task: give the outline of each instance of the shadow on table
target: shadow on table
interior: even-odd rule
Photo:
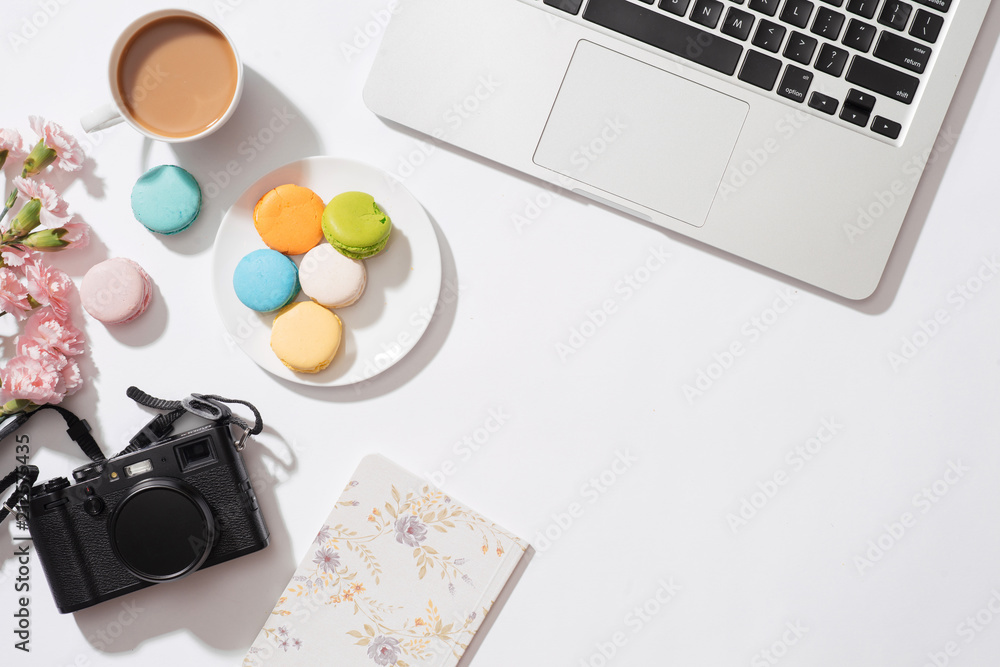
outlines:
[[[442,348],[453,326],[460,292],[455,259],[447,240],[433,216],[428,212],[428,217],[435,232],[441,253],[442,271],[442,283],[437,303],[425,332],[402,359],[387,369],[355,384],[340,387],[312,386],[303,385],[280,378],[273,378],[290,390],[313,399],[332,402],[347,402],[361,401],[388,394],[408,383],[430,363]],[[394,284],[403,277],[387,275],[388,284]],[[426,317],[426,306],[420,311],[414,312],[412,317]],[[409,263],[396,262],[398,266],[409,266]],[[373,288],[376,292],[384,287],[379,287],[380,282]],[[375,281],[384,281],[378,277]]]
[[[203,198],[201,212],[192,226],[181,234],[170,236],[155,235],[168,249],[186,255],[199,254],[211,248],[223,217],[232,205],[250,185],[275,168],[298,159],[325,153],[320,137],[302,112],[273,84],[250,67],[245,67],[244,90],[237,110],[227,123],[212,135],[193,142],[172,144],[171,148],[177,156],[177,164],[191,173],[201,185]],[[149,157],[152,141],[147,139],[144,143],[141,165],[143,172],[150,168]]]
[[[256,443],[244,450],[244,457],[253,486],[270,532],[270,545],[263,550],[197,572],[182,580],[156,585],[75,613],[75,619],[83,636],[96,650],[108,653],[130,652],[147,640],[182,630],[191,633],[208,646],[229,651],[249,648],[295,569],[296,558],[276,500],[275,489],[280,480],[295,470],[297,463],[291,448],[286,445],[283,452],[273,452]]]

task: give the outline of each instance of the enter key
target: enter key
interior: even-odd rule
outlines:
[[[877,58],[889,63],[917,73],[923,73],[930,58],[932,52],[931,48],[887,31],[883,31],[873,54]]]

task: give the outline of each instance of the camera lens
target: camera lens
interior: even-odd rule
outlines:
[[[114,551],[125,567],[143,581],[158,582],[181,578],[200,568],[209,555],[216,536],[211,510],[199,492],[183,481],[172,479],[150,479],[139,484],[117,505],[111,520],[110,535]]]

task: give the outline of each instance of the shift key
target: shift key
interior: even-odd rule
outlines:
[[[852,61],[846,77],[847,81],[866,89],[907,104],[912,103],[920,81],[915,77],[860,56],[855,56]]]

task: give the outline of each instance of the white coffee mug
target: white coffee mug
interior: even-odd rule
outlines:
[[[125,122],[142,134],[152,139],[172,143],[189,142],[208,136],[217,130],[233,115],[242,93],[244,77],[243,66],[231,37],[219,26],[200,14],[181,9],[164,9],[147,14],[133,21],[120,35],[112,48],[108,65],[108,77],[112,101],[88,113],[81,118],[81,124],[86,132],[95,132]],[[236,82],[235,91],[227,109],[221,117],[208,127],[201,131],[190,135],[180,136],[171,136],[160,134],[145,127],[136,120],[130,112],[119,84],[119,71],[123,54],[135,35],[154,21],[172,17],[186,17],[204,22],[220,33],[225,39],[234,56],[236,64]]]

